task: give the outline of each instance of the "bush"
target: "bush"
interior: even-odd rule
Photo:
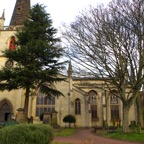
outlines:
[[[4,126],[14,125],[19,124],[19,123],[14,120],[9,120],[11,121],[7,121],[2,124]]]
[[[75,123],[76,121],[75,117],[72,115],[68,115],[63,118],[63,122],[68,123],[69,123],[69,128],[71,123]]]
[[[6,127],[2,127],[4,128],[0,129],[0,144],[7,144],[6,141],[8,133],[10,133],[12,126],[8,126]]]
[[[0,144],[50,144],[50,143],[53,139],[53,133],[52,128],[47,125],[43,125],[29,124],[21,124],[13,126],[8,126],[1,129],[0,132]]]

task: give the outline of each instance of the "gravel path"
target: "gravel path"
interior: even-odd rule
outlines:
[[[117,140],[115,140],[107,138],[100,137],[91,132],[89,129],[78,129],[75,134],[71,136],[65,137],[58,136],[54,138],[54,142],[60,142],[64,144],[65,143],[80,144],[137,144],[139,143],[129,142]]]

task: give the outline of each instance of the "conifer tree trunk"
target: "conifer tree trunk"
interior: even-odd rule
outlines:
[[[26,117],[27,119],[28,117],[28,112],[29,100],[29,96],[30,88],[26,88],[25,98],[24,109],[24,113]]]

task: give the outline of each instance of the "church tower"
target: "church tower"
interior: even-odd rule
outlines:
[[[15,8],[14,8],[10,23],[10,25],[8,26],[4,26],[5,16],[5,11],[3,11],[2,16],[0,13],[0,69],[3,67],[7,68],[11,68],[12,66],[12,62],[5,57],[4,56],[2,52],[3,51],[6,49],[13,50],[15,49],[14,41],[17,28],[21,27],[22,26],[24,21],[28,18],[30,9],[30,0],[16,0]],[[17,109],[23,108],[24,100],[24,93],[22,89],[17,89],[19,90],[5,91],[0,91],[0,122],[8,121],[17,114]],[[2,81],[1,82],[2,84]]]
[[[11,20],[10,25],[10,26],[14,26],[23,25],[23,22],[28,18],[30,7],[30,0],[17,0],[15,6]]]

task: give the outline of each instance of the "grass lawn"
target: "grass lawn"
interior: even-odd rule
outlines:
[[[144,142],[144,133],[139,134],[137,133],[127,133],[117,132],[115,133],[110,133],[105,135],[106,137],[111,138],[122,140],[126,141],[139,142]]]
[[[144,129],[140,134],[138,133],[123,133],[122,131],[118,131],[113,133],[106,133],[108,132],[104,130],[100,130],[96,132],[97,135],[108,138],[121,140],[135,142],[139,142],[144,143]]]
[[[74,134],[75,132],[75,128],[65,128],[59,131],[56,130],[54,133],[54,136],[69,136]]]
[[[54,132],[54,136],[64,136],[64,137],[72,135],[75,133],[75,129],[73,128],[65,128],[61,130],[55,130]],[[53,144],[71,144],[73,143],[68,143],[54,142],[50,143]]]

